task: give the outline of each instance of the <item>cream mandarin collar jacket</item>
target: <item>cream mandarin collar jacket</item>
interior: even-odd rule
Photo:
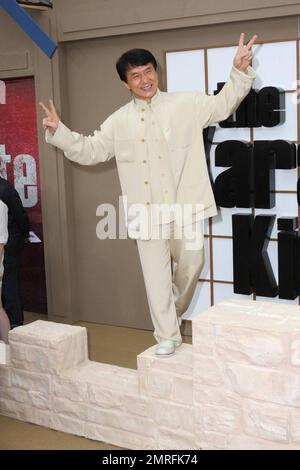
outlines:
[[[250,90],[256,74],[250,65],[245,73],[240,71],[233,66],[229,78],[220,92],[216,95],[209,96],[201,92],[182,92],[166,93],[159,90],[152,99],[150,105],[160,127],[163,147],[171,162],[177,184],[173,202],[181,205],[188,203],[193,204],[194,215],[202,207],[202,217],[206,218],[216,215],[217,211],[209,178],[203,141],[203,128],[224,120],[233,113]],[[128,103],[110,115],[93,135],[86,136],[73,132],[61,122],[53,136],[46,130],[46,141],[61,149],[69,160],[85,165],[92,165],[109,160],[115,156],[123,195],[127,197],[128,207],[135,203],[143,203],[149,214],[151,210],[151,175],[149,171],[147,145],[144,128],[141,117],[147,106],[145,100],[133,99]],[[129,237],[139,238],[131,228],[128,224]],[[140,237],[146,239],[151,238],[151,231]]]

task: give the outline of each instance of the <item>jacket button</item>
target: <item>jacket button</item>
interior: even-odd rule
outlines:
[[[145,181],[145,184],[148,184],[148,181]]]
[[[145,142],[145,141],[144,137],[142,140],[141,138],[141,142]]]
[[[143,163],[147,163],[147,161],[145,160],[143,160]]]

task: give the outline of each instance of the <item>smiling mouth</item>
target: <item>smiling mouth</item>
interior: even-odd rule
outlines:
[[[148,91],[152,88],[152,84],[145,86],[141,88],[143,91]]]

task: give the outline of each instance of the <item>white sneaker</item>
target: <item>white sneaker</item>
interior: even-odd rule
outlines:
[[[156,347],[155,354],[159,357],[167,357],[172,356],[175,352],[176,346],[174,341],[168,340],[161,340]]]

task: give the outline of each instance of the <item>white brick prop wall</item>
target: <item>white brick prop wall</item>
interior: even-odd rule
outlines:
[[[50,428],[131,449],[184,450],[211,449],[300,449],[300,307],[275,303],[239,300],[234,299],[222,302],[193,318],[193,346],[184,343],[171,358],[156,358],[154,352],[155,346],[137,356],[138,369],[134,370],[90,361],[87,352],[87,336],[85,328],[42,321],[38,321],[15,329],[9,333],[10,363],[0,366],[0,413],[4,415]]]

